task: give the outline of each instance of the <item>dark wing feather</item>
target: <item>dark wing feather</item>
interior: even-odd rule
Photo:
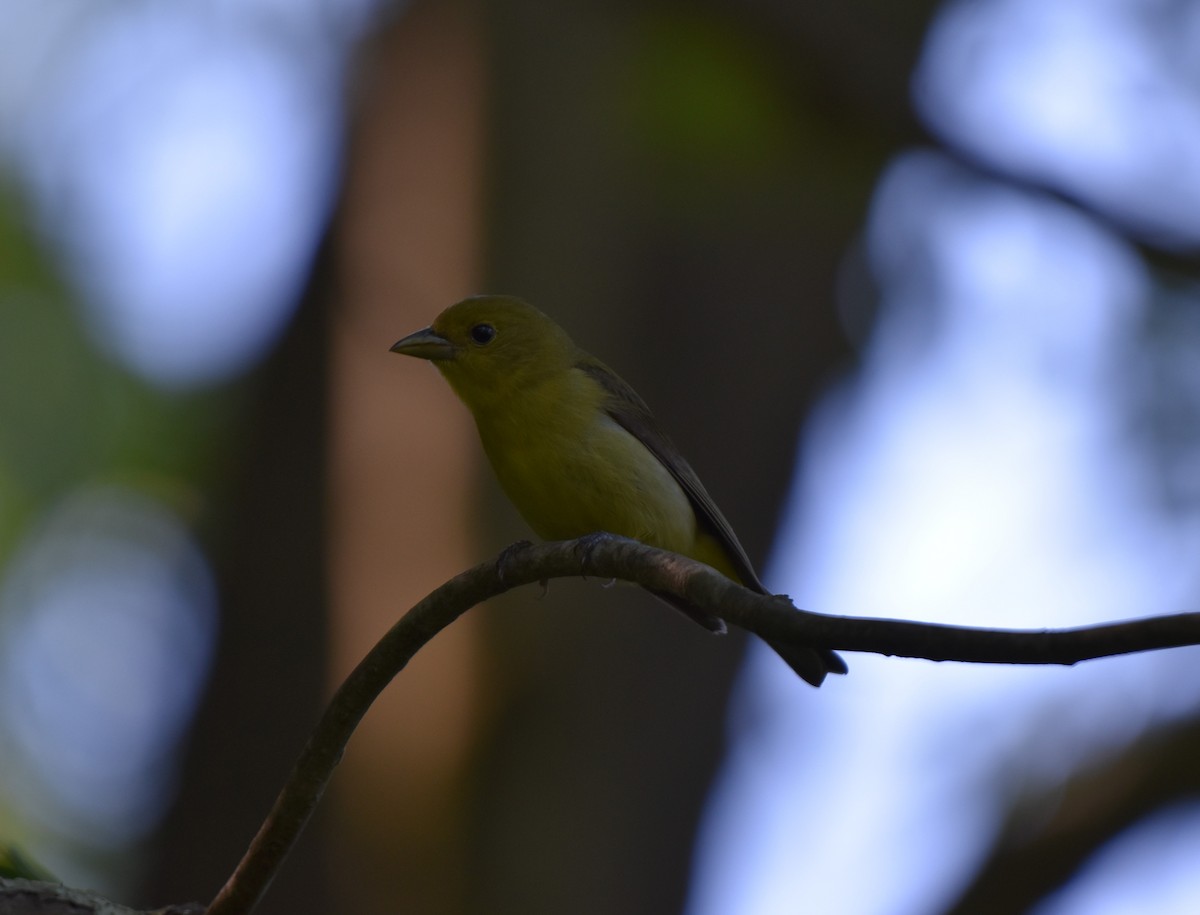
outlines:
[[[701,527],[722,545],[742,584],[761,593],[769,593],[758,577],[749,559],[731,527],[703,486],[697,475],[671,441],[659,427],[648,407],[635,390],[598,360],[588,357],[579,362],[577,367],[601,384],[609,396],[605,408],[609,416],[644,445],[671,474],[689,499]]]
[[[764,594],[770,594],[758,577],[748,557],[729,524],[704,488],[697,475],[657,424],[647,405],[631,387],[602,363],[592,357],[583,357],[576,367],[596,380],[608,394],[605,409],[609,416],[644,445],[669,471],[688,497],[700,525],[723,546],[730,562],[744,586]],[[829,672],[844,674],[847,670],[844,660],[831,650],[767,641],[799,676],[818,687]],[[723,621],[671,595],[654,592],[661,599],[675,607],[703,626],[715,632],[725,632]]]

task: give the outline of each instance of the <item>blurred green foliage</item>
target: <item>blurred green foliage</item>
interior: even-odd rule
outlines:
[[[781,182],[799,193],[816,196],[831,206],[848,207],[862,195],[863,173],[883,151],[874,149],[865,131],[843,120],[838,106],[823,102],[816,75],[807,73],[802,61],[786,58],[787,46],[748,25],[745,17],[698,13],[693,7],[659,8],[645,12],[630,54],[626,90],[618,95],[628,107],[625,113],[634,147],[652,168],[655,189],[676,205],[690,209],[712,204],[712,196],[728,199],[759,188],[778,193]],[[794,176],[815,174],[823,179],[799,186]]]
[[[158,390],[139,380],[97,348],[86,322],[90,316],[48,255],[19,196],[12,189],[0,186],[0,563],[6,559],[25,527],[63,493],[87,480],[124,483],[146,491],[193,518],[198,505],[196,484],[211,474],[221,437],[217,434],[229,400],[219,394],[182,394]]]
[[[52,254],[55,239],[43,237],[19,191],[0,182],[0,593],[23,547],[54,510],[82,488],[113,485],[149,496],[193,526],[204,520],[205,494],[220,477],[233,397],[229,389],[199,393],[158,390],[132,374],[96,343],[104,336],[88,325],[93,316]],[[0,747],[0,819],[6,834],[28,847],[54,846],[56,859],[92,873],[114,874],[128,868],[129,849],[97,846],[84,834],[58,835],[56,827],[35,823],[9,799],[29,795],[19,772],[38,771],[3,759],[23,751],[14,746]],[[10,847],[0,847],[0,874],[53,880],[24,854]],[[25,612],[11,593],[0,605],[0,622]],[[52,578],[58,570],[41,570]]]
[[[11,879],[23,879],[47,882],[60,882],[54,875],[18,847],[14,845],[0,842],[0,877]]]

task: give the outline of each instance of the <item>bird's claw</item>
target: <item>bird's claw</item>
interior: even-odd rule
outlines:
[[[528,540],[519,540],[504,548],[496,560],[495,567],[497,575],[501,582],[505,581],[510,570],[513,562],[517,556],[530,548],[533,544]]]
[[[597,531],[578,538],[576,547],[580,555],[581,576],[585,578],[595,550],[602,544],[617,539],[614,535],[605,531]]]

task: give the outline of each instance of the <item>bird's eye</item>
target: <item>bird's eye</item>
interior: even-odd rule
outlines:
[[[470,337],[477,345],[485,345],[491,342],[495,338],[496,332],[495,328],[489,324],[483,323],[473,326],[470,330]]]

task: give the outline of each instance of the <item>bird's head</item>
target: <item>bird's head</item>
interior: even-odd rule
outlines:
[[[551,319],[531,305],[515,297],[489,295],[468,298],[443,311],[430,326],[405,337],[391,347],[391,351],[429,360],[439,369],[463,401],[473,408],[506,396],[541,379],[569,369],[576,361],[577,351],[569,336]]]

